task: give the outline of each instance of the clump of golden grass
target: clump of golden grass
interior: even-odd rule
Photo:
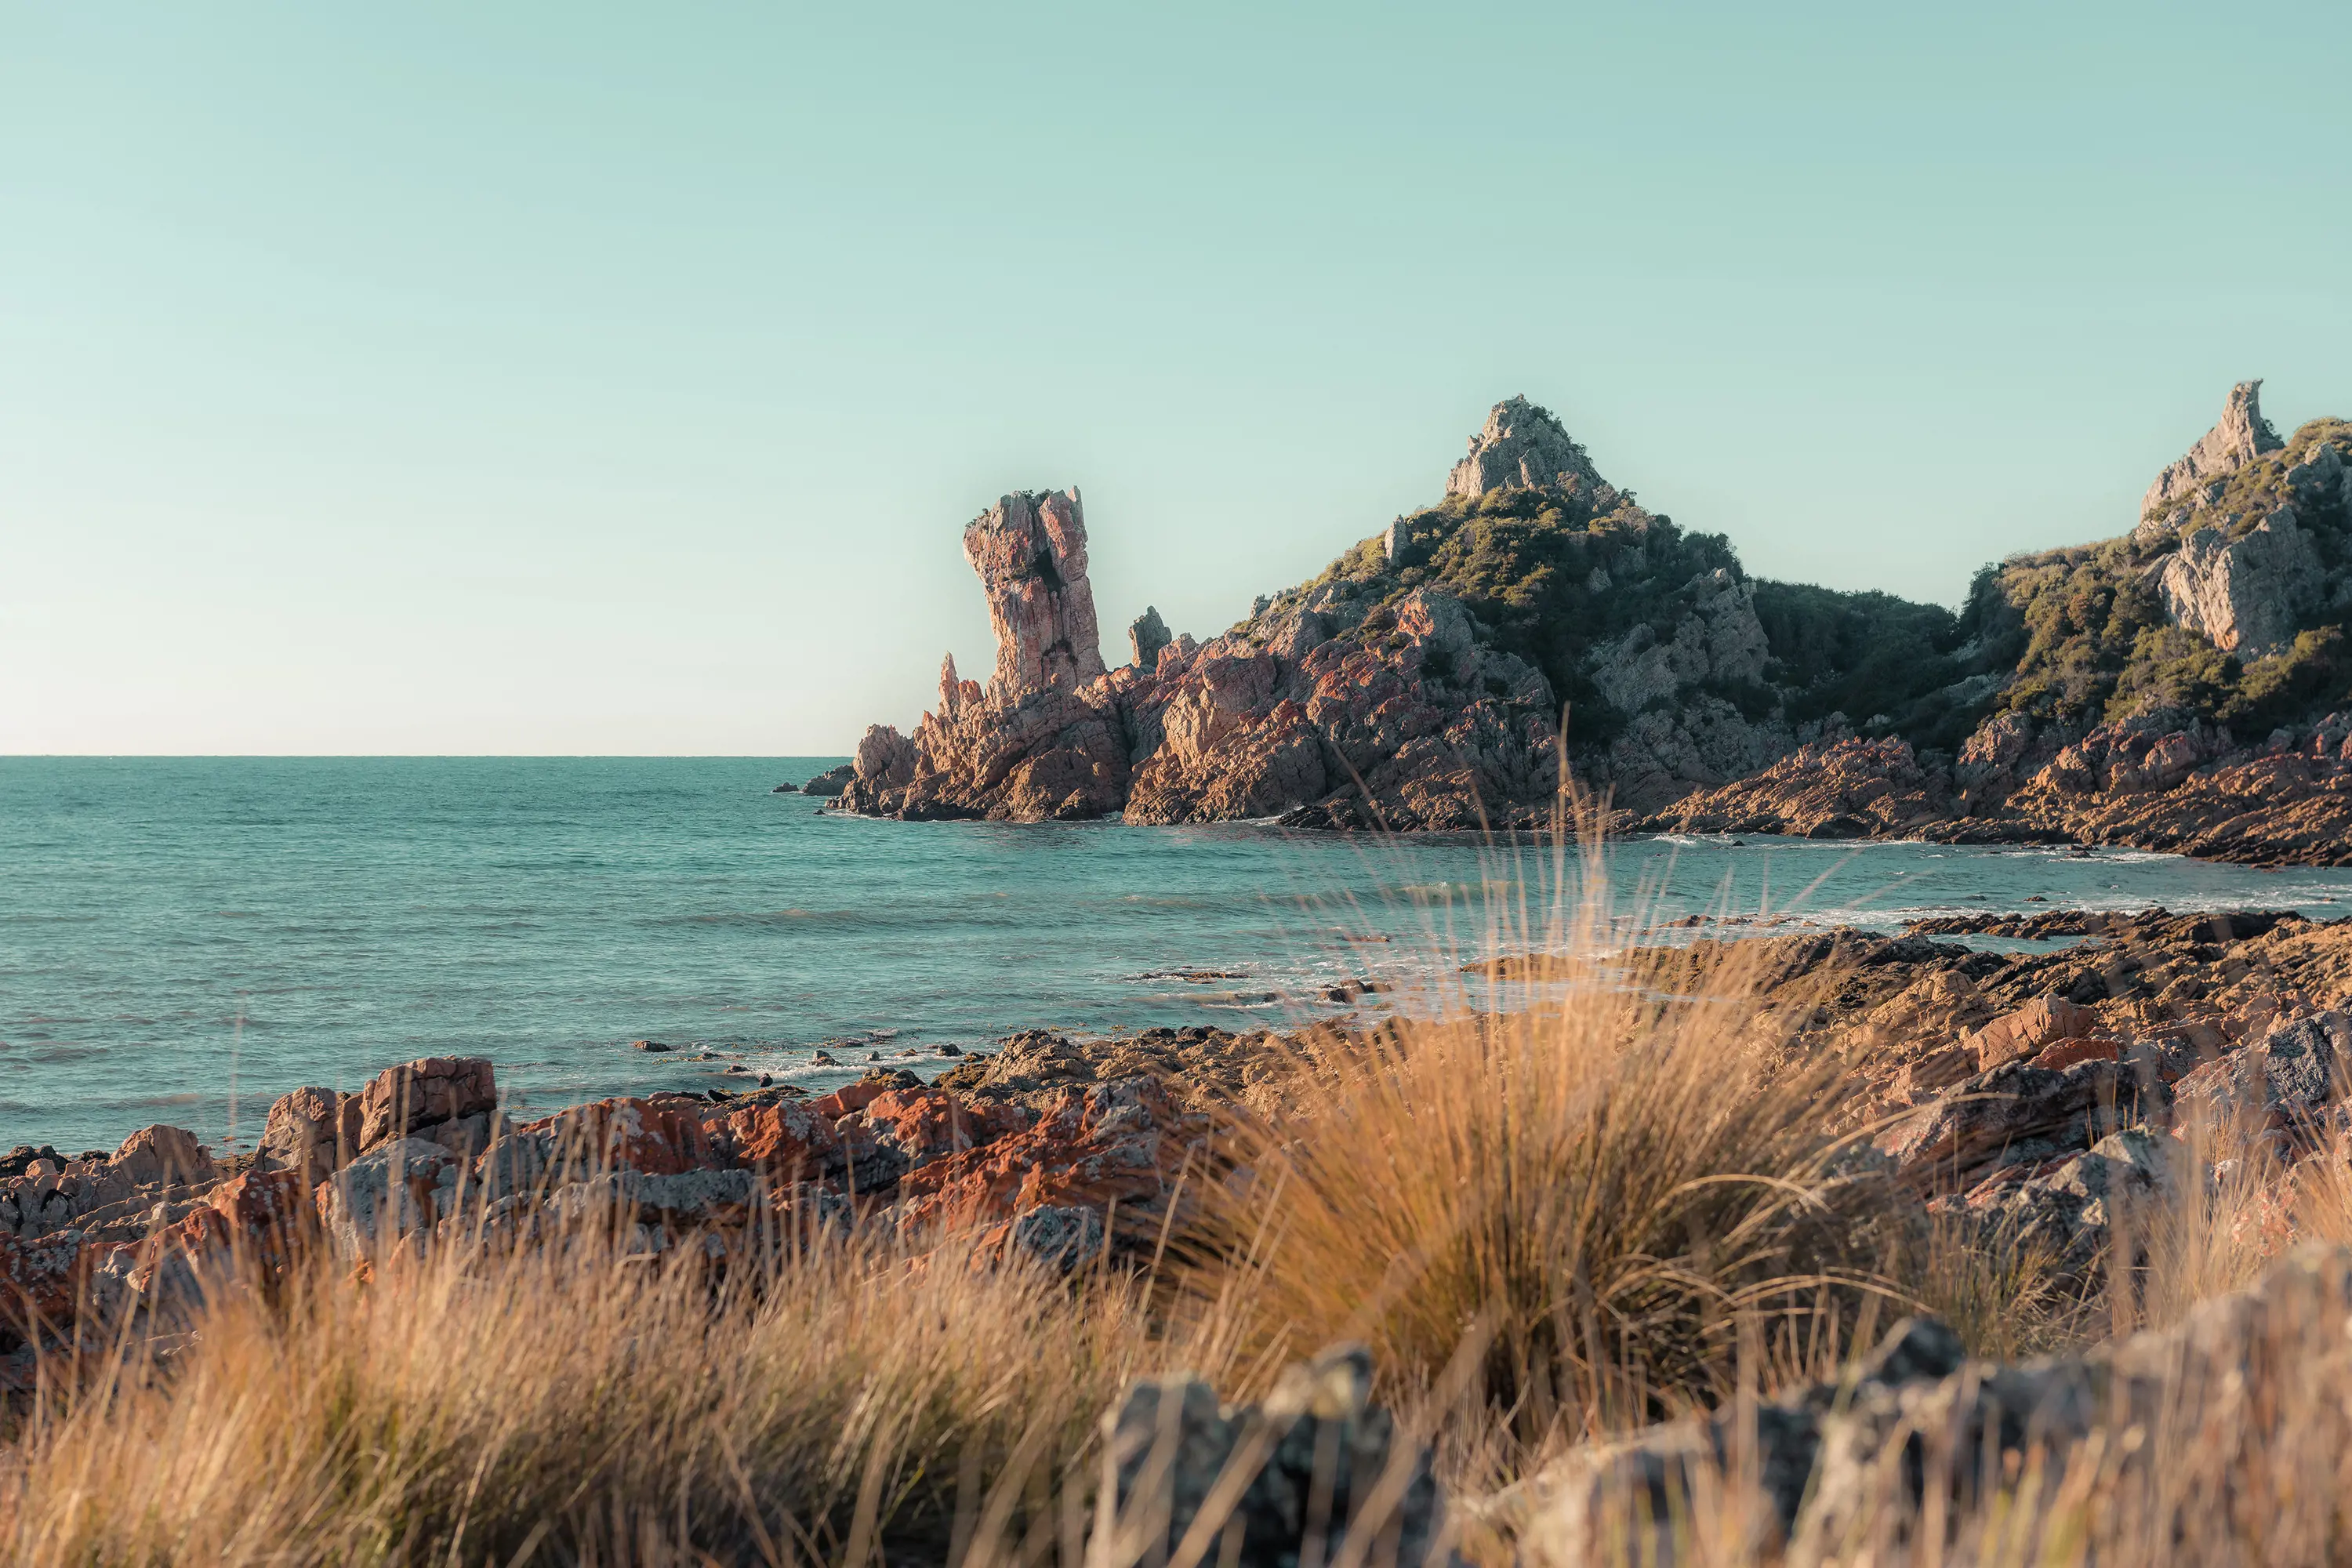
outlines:
[[[0,1458],[0,1558],[13,1564],[468,1563],[845,1563],[961,1551],[981,1523],[1010,1548],[1035,1531],[1058,1546],[1065,1523],[1050,1505],[1086,1452],[1094,1419],[1128,1381],[1172,1356],[1222,1371],[1211,1339],[1154,1331],[1131,1280],[1098,1274],[1076,1288],[1013,1259],[976,1268],[950,1251],[920,1259],[891,1246],[835,1243],[737,1273],[715,1291],[702,1269],[670,1267],[593,1243],[496,1256],[478,1247],[391,1261],[365,1286],[321,1258],[275,1294],[221,1288],[167,1357],[132,1349],[53,1387]]]
[[[1900,1294],[1917,1308],[1950,1324],[1972,1356],[2004,1362],[2059,1352],[2094,1336],[2100,1326],[2094,1282],[2069,1279],[2057,1246],[2046,1237],[2022,1235],[2015,1226],[1964,1226],[1947,1215],[1929,1215],[1910,1227],[1894,1227],[1885,1267]]]
[[[1652,984],[1633,987],[1616,969],[1605,877],[1588,861],[1583,889],[1543,937],[1540,976],[1549,997],[1502,1016],[1466,1011],[1402,1026],[1354,1052],[1321,1051],[1317,1101],[1306,1118],[1244,1121],[1228,1150],[1244,1178],[1210,1188],[1190,1290],[1233,1311],[1254,1360],[1266,1365],[1341,1339],[1368,1342],[1397,1397],[1428,1388],[1470,1333],[1486,1345],[1469,1405],[1516,1435],[1522,1454],[1728,1395],[1743,1330],[1783,1372],[1830,1364],[1887,1289],[1871,1271],[1878,1184],[1840,1178],[1850,1141],[1825,1130],[1839,1080],[1835,1063],[1782,1058],[1739,955],[1715,959],[1704,987],[1686,963],[1645,966]]]

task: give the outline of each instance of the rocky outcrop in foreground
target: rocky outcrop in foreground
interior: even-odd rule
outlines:
[[[2179,1328],[2105,1343],[2083,1354],[2007,1364],[1969,1359],[1954,1331],[1931,1319],[1906,1321],[1842,1381],[1799,1388],[1746,1408],[1652,1428],[1625,1441],[1577,1449],[1520,1489],[1498,1510],[1529,1565],[1711,1561],[1695,1541],[1799,1561],[2044,1560],[2031,1543],[2074,1556],[2086,1539],[2137,1546],[2132,1561],[2243,1562],[2257,1541],[2270,1562],[2333,1561],[2332,1542],[2280,1541],[2284,1499],[2336,1493],[2351,1426],[2341,1401],[2343,1338],[2352,1316],[2352,1249],[2315,1246],[2278,1263],[2251,1290],[2199,1304]],[[1985,1527],[1987,1506],[1999,1506],[1999,1541],[1959,1540],[1958,1530]]]
[[[481,1058],[429,1058],[389,1068],[357,1094],[299,1089],[273,1104],[257,1155],[218,1162],[183,1129],[144,1128],[112,1152],[66,1158],[47,1148],[21,1148],[0,1163],[0,1390],[29,1378],[36,1350],[197,1299],[234,1254],[276,1268],[320,1247],[363,1269],[394,1250],[460,1235],[527,1242],[578,1226],[615,1226],[625,1250],[656,1256],[686,1252],[715,1265],[854,1221],[916,1236],[961,1237],[984,1257],[1011,1247],[1071,1268],[1158,1239],[1209,1122],[1171,1096],[1160,1064],[1223,1059],[1233,1039],[1198,1031],[1153,1031],[1083,1058],[1058,1036],[1016,1036],[1000,1053],[970,1057],[940,1083],[883,1071],[820,1097],[785,1087],[739,1095],[668,1093],[600,1100],[518,1125],[499,1110],[491,1064]]]
[[[1429,1452],[1400,1428],[1392,1414],[1371,1402],[1372,1364],[1365,1351],[1348,1346],[1291,1369],[1263,1405],[1228,1406],[1207,1382],[1182,1376],[1137,1384],[1103,1420],[1105,1492],[1111,1504],[1102,1523],[1111,1562],[1201,1561],[1197,1545],[1209,1544],[1223,1563],[1296,1565],[1304,1562],[1373,1562],[1405,1568],[1454,1564],[1444,1496],[1433,1475]]]

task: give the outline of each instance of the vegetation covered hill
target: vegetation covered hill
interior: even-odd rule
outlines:
[[[1344,553],[1318,577],[1266,603],[1258,618],[1270,619],[1335,584],[1387,605],[1425,587],[1459,597],[1498,647],[1538,668],[1572,714],[1570,744],[1586,766],[1609,776],[1613,752],[1645,712],[1702,738],[1721,724],[1694,710],[1718,702],[1783,752],[1816,735],[1900,736],[1926,756],[1950,758],[1985,720],[2013,712],[2038,733],[2072,738],[2115,721],[2205,722],[2248,744],[2352,704],[2352,421],[2315,419],[2279,443],[2242,386],[2231,405],[2263,434],[2259,448],[2155,510],[2132,533],[2096,543],[2021,555],[1980,569],[1957,610],[1891,595],[1746,577],[1727,537],[1686,530],[1599,479],[1546,410],[1519,405],[1522,422],[1548,422],[1552,462],[1572,462],[1557,485],[1505,484],[1412,512]],[[1682,785],[1721,782],[1686,769]]]
[[[2346,566],[2352,562],[2352,516],[2344,485],[2313,482],[2352,454],[2352,423],[2330,418],[2305,424],[2280,450],[2255,456],[2167,516],[2148,518],[2131,534],[2094,544],[2016,557],[1979,574],[1971,603],[1995,660],[2012,672],[1994,707],[2078,729],[2150,711],[2171,710],[2223,723],[2245,740],[2309,721],[2347,702],[2352,663],[2346,647]],[[2315,570],[2307,587],[2248,580],[2242,569],[2229,574],[2240,599],[2281,594],[2291,638],[2271,647],[2223,646],[2210,629],[2185,624],[2167,601],[2165,579],[2187,542],[2208,531],[2223,546],[2241,542],[2284,512],[2308,545]]]

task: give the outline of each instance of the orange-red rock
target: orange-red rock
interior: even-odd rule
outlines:
[[[310,1194],[299,1172],[285,1170],[250,1170],[215,1187],[202,1206],[138,1246],[142,1261],[131,1279],[142,1288],[152,1282],[157,1268],[175,1253],[193,1264],[214,1264],[242,1256],[273,1273],[285,1267],[317,1233],[319,1219]]]
[[[865,1123],[877,1138],[898,1150],[914,1168],[989,1143],[1005,1134],[1021,1131],[1030,1120],[1018,1107],[992,1101],[966,1101],[946,1091],[889,1089],[872,1098],[861,1114]]]
[[[31,1338],[40,1326],[58,1327],[73,1320],[85,1264],[85,1246],[79,1233],[67,1232],[24,1241],[0,1233],[0,1337]]]
[[[1066,1090],[1034,1126],[908,1173],[900,1185],[904,1219],[911,1226],[983,1223],[1009,1219],[1036,1208],[1069,1205],[1105,1208],[1115,1203],[1155,1205],[1169,1195],[1192,1144],[1186,1134],[1198,1131],[1174,1108],[1160,1087],[1149,1079],[1132,1079]]]
[[[831,1118],[816,1110],[820,1101],[782,1100],[734,1110],[723,1118],[723,1131],[740,1161],[764,1174],[772,1183],[782,1184],[814,1180],[841,1163],[840,1141]]]
[[[425,1127],[497,1110],[493,1066],[487,1058],[427,1058],[387,1068],[368,1084],[360,1095],[359,1152]]]
[[[646,1175],[671,1174],[725,1163],[700,1119],[674,1108],[635,1098],[614,1098],[572,1108],[519,1129],[518,1132],[551,1134],[558,1157],[590,1166],[633,1170]]]
[[[2057,1071],[2083,1061],[2120,1061],[2122,1055],[2122,1044],[2113,1038],[2089,1037],[2063,1040],[2042,1049],[2032,1058],[2034,1066]]]
[[[2077,1039],[2091,1033],[2100,1022],[2095,1011],[2061,997],[2046,995],[1990,1022],[1964,1041],[1974,1050],[1979,1072],[2016,1060],[2037,1059],[2045,1047],[2057,1041]]]

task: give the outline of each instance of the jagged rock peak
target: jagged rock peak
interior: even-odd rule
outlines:
[[[979,683],[961,679],[951,651],[943,658],[940,685],[940,716],[950,720],[966,705],[982,700],[983,694]]]
[[[1497,487],[1519,489],[1575,489],[1580,481],[1600,482],[1583,447],[1571,438],[1553,414],[1517,395],[1493,406],[1480,432],[1469,441],[1468,455],[1452,468],[1445,493],[1475,497]]]
[[[1097,615],[1087,572],[1087,536],[1078,490],[1010,493],[966,527],[964,553],[982,582],[997,645],[995,670],[987,693],[990,701],[1010,704],[1047,689],[1072,690],[1105,673]]]
[[[2163,469],[2146,493],[2142,508],[2143,520],[2214,478],[2227,474],[2254,457],[2282,448],[2284,443],[2259,410],[2260,379],[2242,382],[2232,386],[2219,421],[2181,458]]]
[[[1154,606],[1148,606],[1144,613],[1131,623],[1129,633],[1134,664],[1148,671],[1154,668],[1160,652],[1173,640],[1166,624]]]

